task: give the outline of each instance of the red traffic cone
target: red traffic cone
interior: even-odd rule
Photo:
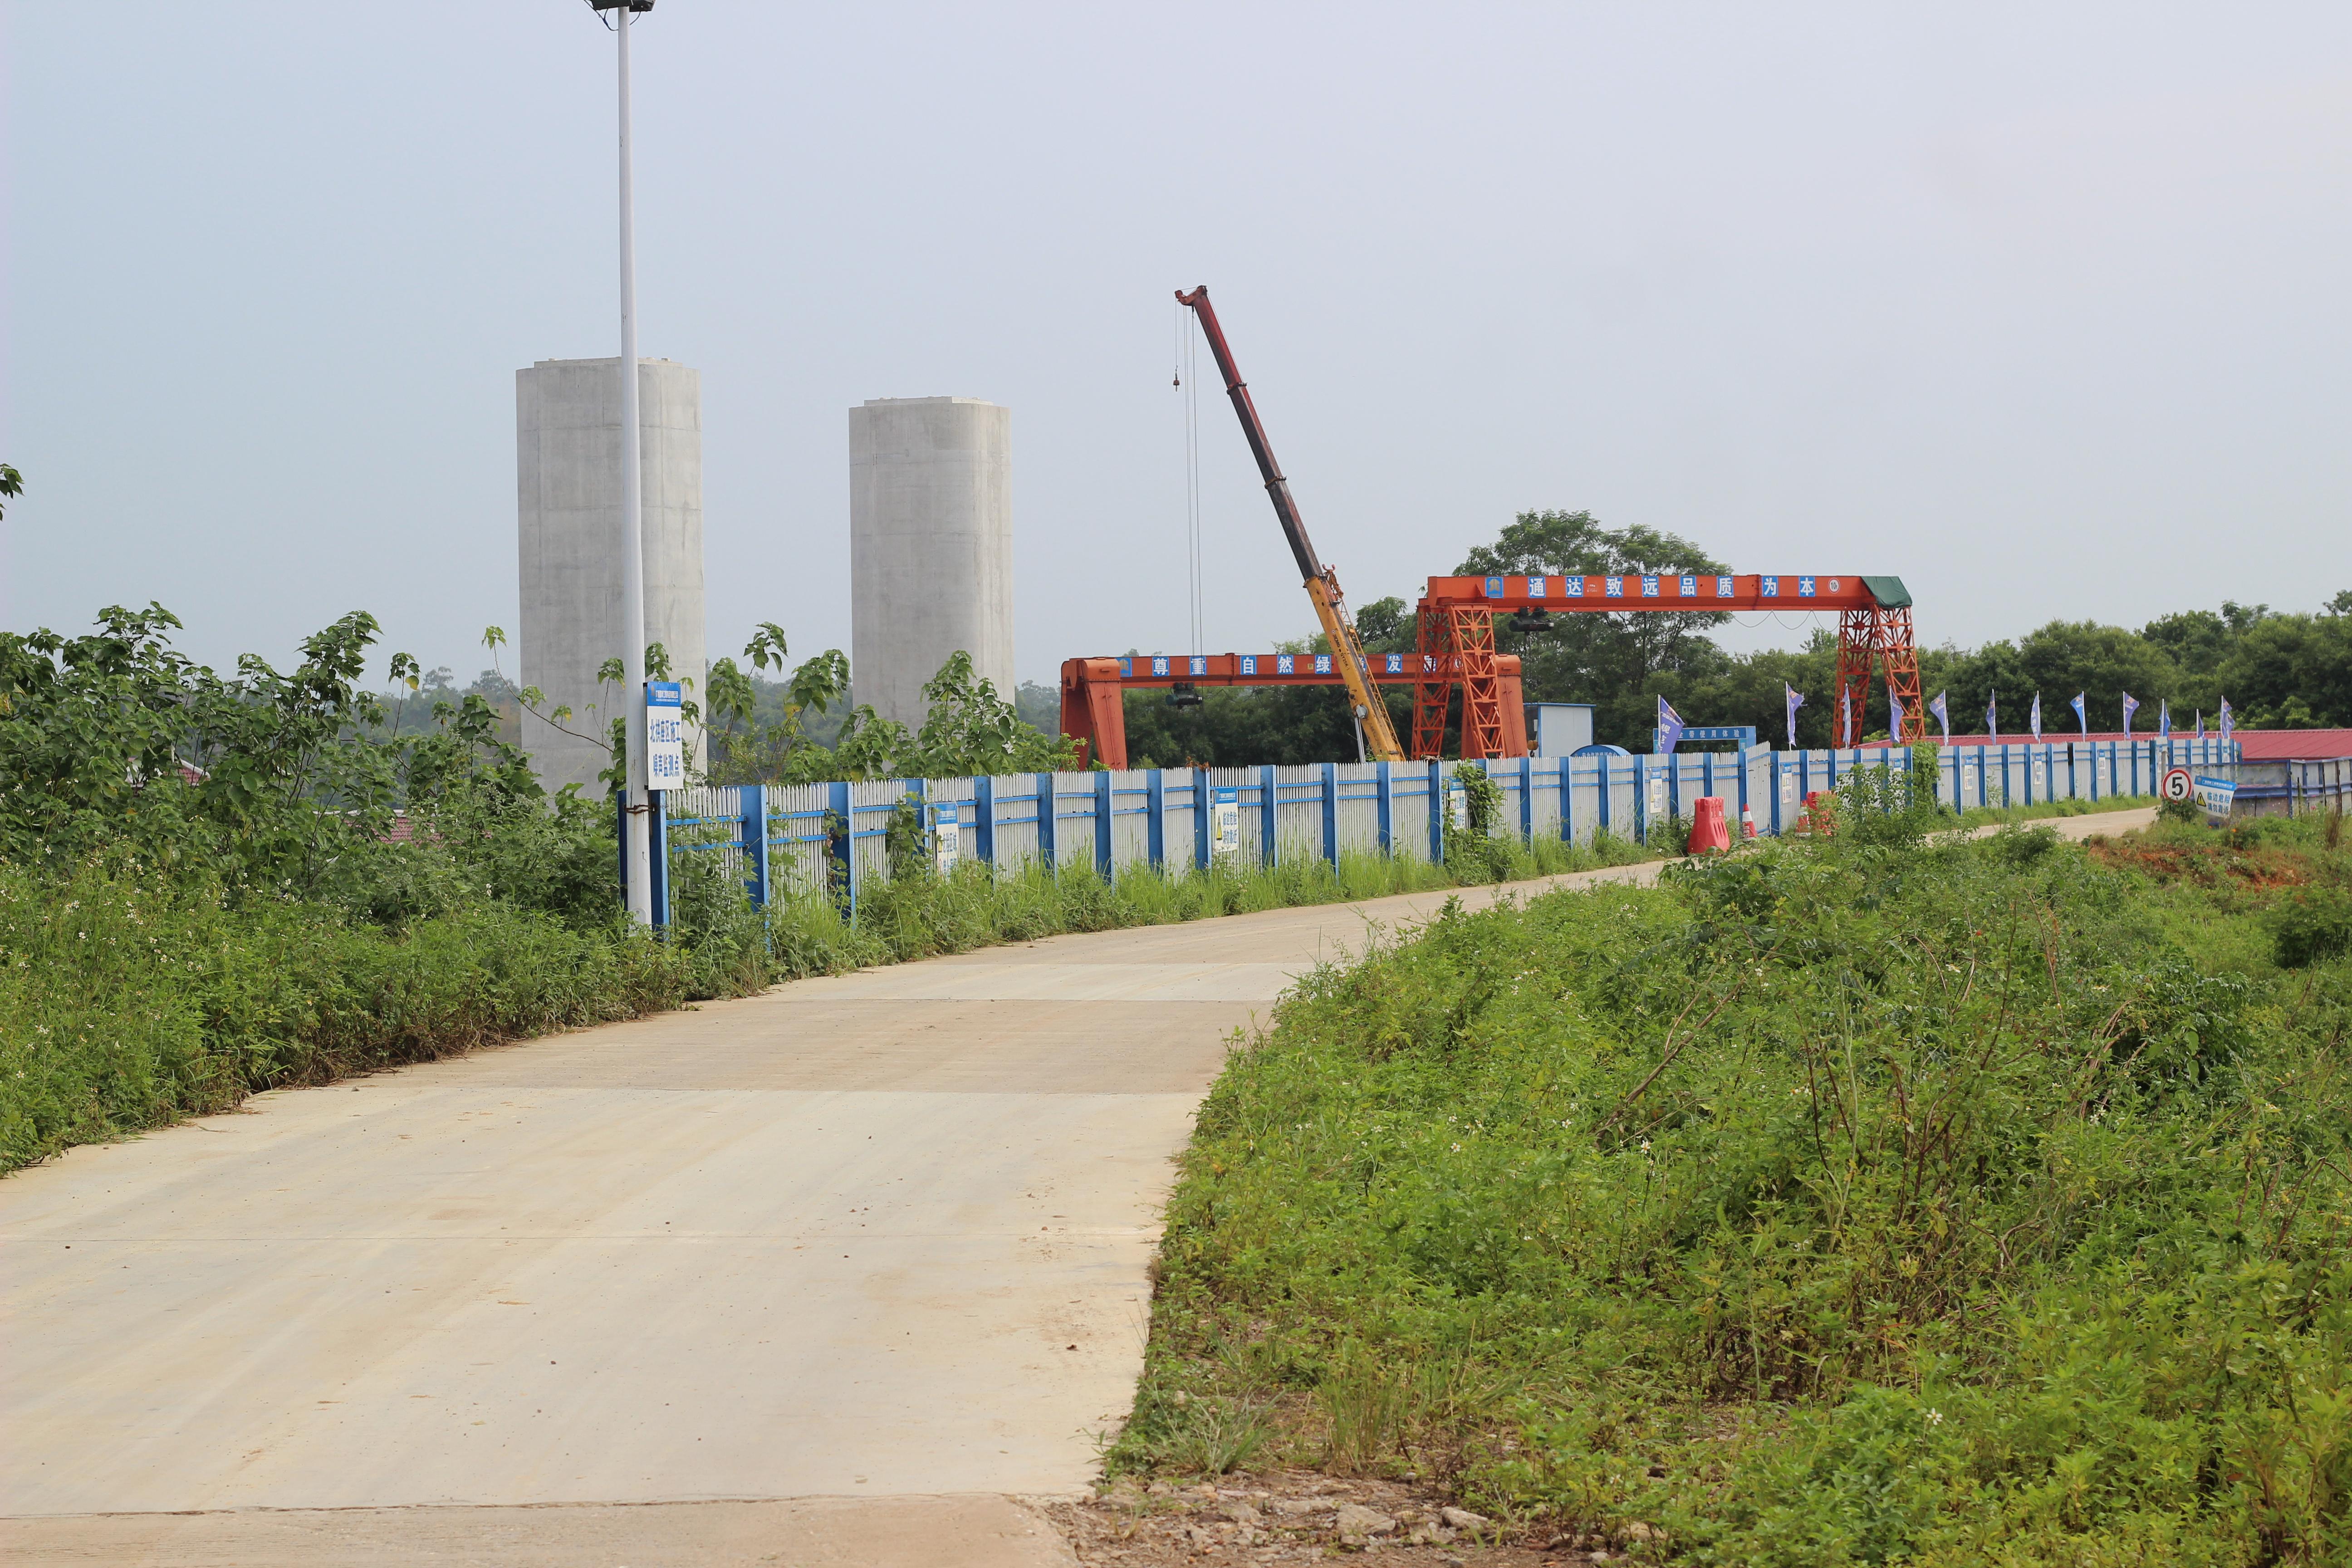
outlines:
[[[1741,810],[1741,828],[1742,837],[1746,839],[1755,839],[1759,835],[1751,806],[1743,803]]]

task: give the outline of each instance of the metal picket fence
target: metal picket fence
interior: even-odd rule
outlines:
[[[703,786],[666,793],[658,817],[656,909],[667,913],[669,855],[713,855],[762,908],[773,900],[829,892],[854,919],[860,893],[891,874],[887,838],[894,814],[910,808],[929,854],[950,838],[956,857],[997,868],[1086,866],[1106,880],[1136,865],[1164,870],[1210,867],[1219,848],[1221,805],[1230,823],[1227,854],[1261,866],[1361,853],[1444,860],[1444,824],[1462,812],[1452,762],[1049,773],[795,785]],[[1502,830],[1577,845],[1604,834],[1644,843],[1657,822],[1688,816],[1700,795],[1723,798],[1730,821],[1772,836],[1795,828],[1808,795],[1832,790],[1859,769],[1910,766],[1908,747],[1797,752],[1758,746],[1743,751],[1503,759],[1481,764],[1503,793]],[[2051,742],[1942,748],[1938,796],[1956,809],[2154,795],[2161,773],[2173,766],[2234,773],[2239,750],[2232,742],[2170,739],[2127,742]],[[2341,768],[2327,782],[2344,788]]]

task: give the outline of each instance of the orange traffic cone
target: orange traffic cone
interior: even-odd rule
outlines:
[[[1759,835],[1751,806],[1743,803],[1741,813],[1742,837],[1746,839],[1755,839]]]

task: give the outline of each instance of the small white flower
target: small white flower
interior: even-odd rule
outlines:
[[[1942,1414],[1937,1409],[1930,1408],[1925,1414],[1925,1420],[1930,1426],[1940,1425],[1944,1419]]]

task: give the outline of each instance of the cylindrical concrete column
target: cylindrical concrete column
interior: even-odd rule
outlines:
[[[520,597],[520,664],[521,683],[541,689],[548,709],[571,708],[564,728],[603,740],[626,695],[617,685],[598,686],[596,672],[605,660],[623,657],[620,360],[543,361],[517,373]],[[662,646],[694,700],[704,702],[705,647],[698,371],[664,360],[644,360],[638,366],[646,637]],[[606,750],[526,715],[523,742],[549,791],[577,783],[600,795],[594,777],[608,764]],[[698,767],[703,763],[698,731],[687,736]]]
[[[1008,702],[1014,694],[1014,674],[1009,409],[975,398],[874,399],[850,410],[852,566],[852,673],[856,699],[886,718],[918,727],[926,714],[920,689],[957,650],[969,652],[978,675],[992,681]]]

